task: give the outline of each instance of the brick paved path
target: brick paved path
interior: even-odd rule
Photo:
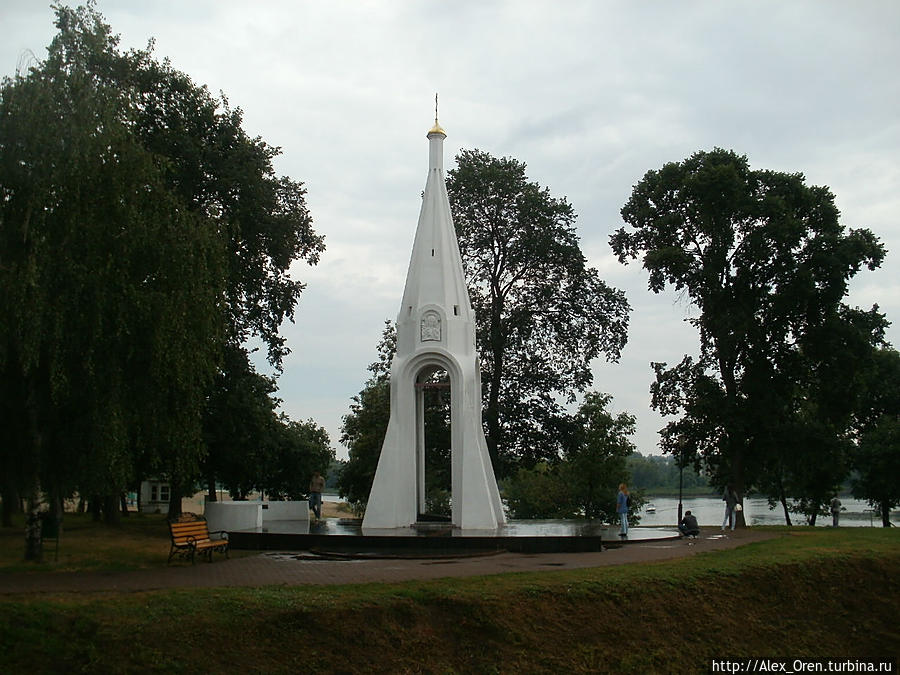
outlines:
[[[171,588],[285,585],[290,586],[391,582],[485,575],[514,572],[571,569],[663,560],[694,555],[700,552],[727,549],[777,536],[771,533],[750,529],[732,532],[725,538],[716,528],[706,528],[698,540],[673,540],[631,544],[601,552],[583,553],[528,554],[508,553],[469,558],[330,560],[309,558],[298,552],[265,553],[226,560],[215,557],[213,563],[198,562],[195,566],[180,562],[165,568],[124,572],[18,573],[0,575],[0,594],[87,592],[130,592]]]

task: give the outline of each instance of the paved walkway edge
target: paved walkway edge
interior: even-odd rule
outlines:
[[[510,553],[468,558],[438,559],[409,559],[337,560],[321,559],[298,552],[269,552],[227,560],[215,557],[213,563],[199,562],[193,566],[182,562],[163,568],[125,572],[24,573],[0,574],[0,595],[48,593],[75,593],[134,592],[181,588],[288,586],[370,583],[396,583],[413,580],[476,576],[518,572],[585,568],[658,561],[690,556],[707,551],[723,550],[780,536],[774,533],[748,529],[724,534],[716,528],[705,528],[699,538],[639,543],[599,552],[534,554]]]

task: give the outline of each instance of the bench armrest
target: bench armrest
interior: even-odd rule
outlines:
[[[219,538],[223,539],[228,540],[228,532],[223,530],[219,530],[221,531],[213,531],[208,533],[211,535],[223,535]]]

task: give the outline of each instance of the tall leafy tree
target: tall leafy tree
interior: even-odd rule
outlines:
[[[343,465],[338,481],[339,494],[346,499],[356,513],[363,513],[369,497],[390,415],[390,382],[385,379],[370,378],[361,392],[353,397],[348,414],[343,417],[341,443],[347,447],[349,452],[348,461]]]
[[[203,419],[204,437],[207,453],[200,466],[210,500],[216,501],[216,482],[222,483],[234,499],[243,499],[262,482],[264,462],[275,442],[278,399],[274,396],[277,389],[275,379],[258,373],[250,362],[245,348],[229,346],[224,351],[222,367],[218,370],[214,384],[207,399]]]
[[[634,434],[635,417],[627,413],[612,414],[608,409],[613,398],[607,393],[588,392],[576,413],[567,417],[561,425],[564,429],[562,444],[565,450],[561,458],[553,462],[541,462],[530,468],[522,467],[514,474],[502,482],[503,494],[511,515],[516,518],[585,518],[609,523],[616,520],[616,497],[619,483],[630,481],[626,459],[635,448],[629,437]],[[633,492],[630,518],[636,523],[643,499]]]
[[[890,511],[900,503],[900,488],[896,479],[900,472],[900,418],[896,415],[885,415],[879,419],[878,423],[862,435],[854,456],[854,466],[858,472],[852,484],[853,496],[866,500],[878,509],[884,527],[890,527]]]
[[[900,353],[890,347],[876,350],[869,362],[865,377],[867,385],[860,408],[865,414],[857,418],[859,433],[856,446],[851,454],[851,466],[855,471],[851,486],[855,497],[865,499],[879,510],[884,527],[890,527],[890,510],[900,504],[900,485],[896,479],[900,469]]]
[[[353,397],[348,414],[343,417],[340,442],[348,448],[349,456],[341,471],[338,481],[339,494],[346,498],[356,512],[361,514],[365,510],[390,417],[390,366],[396,347],[396,331],[393,322],[387,320],[377,349],[378,359],[367,368],[372,374],[360,393]]]
[[[278,327],[291,318],[304,284],[290,277],[290,265],[300,259],[314,265],[325,245],[313,230],[302,184],[276,175],[271,162],[280,151],[242,130],[242,113],[151,54],[153,49],[125,51],[91,4],[80,8],[56,7],[58,31],[46,61],[2,85],[0,137],[0,224],[0,274],[5,322],[0,340],[4,417],[17,420],[10,437],[16,461],[3,461],[17,473],[14,490],[28,496],[34,516],[41,490],[57,493],[75,488],[89,494],[112,495],[148,466],[168,476],[173,485],[172,510],[180,508],[180,493],[198,477],[203,450],[200,422],[224,345],[236,350],[253,336],[265,343],[269,360],[278,369],[287,350]],[[30,541],[37,541],[36,518],[30,518]]]
[[[128,483],[133,467],[135,445],[151,446],[174,463],[194,466],[202,449],[199,432],[203,398],[215,366],[223,326],[218,306],[225,287],[225,249],[213,223],[198,212],[191,212],[167,184],[161,160],[134,137],[135,114],[130,93],[92,76],[92,56],[115,49],[115,40],[99,19],[85,15],[75,22],[68,10],[59,9],[57,24],[61,31],[51,44],[47,60],[23,76],[4,80],[0,94],[0,313],[4,318],[0,335],[0,369],[4,383],[3,425],[15,430],[2,452],[17,454],[18,485],[29,504],[26,531],[26,558],[40,558],[38,508],[44,491],[55,501],[75,487],[87,494],[115,497]]]
[[[621,482],[630,482],[625,459],[634,451],[634,445],[630,438],[635,432],[635,417],[625,411],[615,415],[607,409],[612,401],[612,395],[596,392],[589,392],[571,421],[571,432],[562,464],[562,473],[577,513],[589,519],[598,519],[610,522],[615,521],[617,487]]]
[[[447,186],[472,304],[477,317],[477,337],[484,384],[486,434],[491,457],[499,475],[516,463],[531,465],[541,459],[552,459],[560,453],[558,422],[564,415],[560,400],[572,402],[592,384],[591,362],[602,355],[615,362],[626,341],[629,307],[624,295],[601,280],[596,270],[587,265],[575,228],[575,212],[565,198],[553,197],[547,189],[528,179],[525,164],[511,158],[497,158],[478,150],[464,150],[456,157],[457,167],[448,173]]]
[[[801,427],[809,440],[815,427],[837,442],[845,411],[837,407],[825,412],[833,402],[822,384],[825,364],[838,365],[844,356],[829,337],[835,328],[848,326],[847,308],[842,303],[849,281],[862,267],[878,268],[886,252],[870,230],[845,230],[829,189],[806,185],[802,175],[751,169],[745,157],[717,148],[647,173],[635,187],[621,214],[627,226],[616,231],[609,240],[621,263],[640,258],[649,276],[649,289],[657,294],[669,286],[688,297],[699,313],[689,321],[699,330],[700,358],[686,357],[679,365],[654,364],[653,404],[661,413],[682,415],[663,430],[663,446],[670,452],[685,442],[694,456],[704,459],[717,486],[730,485],[742,495],[762,473],[775,445],[792,443],[786,430]],[[834,477],[812,478],[817,490]],[[869,345],[877,343],[877,331],[870,331]]]
[[[149,49],[112,57],[108,65],[99,65],[96,74],[133,93],[138,120],[136,132],[147,149],[166,159],[167,184],[188,203],[191,209],[214,221],[227,244],[228,266],[223,304],[230,343],[242,346],[251,336],[264,341],[270,363],[280,369],[283,358],[289,351],[280,332],[281,324],[294,318],[294,310],[305,285],[291,276],[290,266],[299,260],[315,265],[324,249],[324,237],[315,233],[306,204],[304,184],[276,174],[272,163],[281,151],[258,137],[250,137],[242,127],[242,109],[232,107],[225,97],[214,98],[205,87],[196,85],[187,75],[172,68],[168,60],[157,62]]]
[[[867,311],[842,306],[831,316],[798,339],[797,366],[793,397],[796,401],[792,414],[770,420],[766,428],[760,431],[760,437],[767,440],[764,463],[756,483],[772,502],[781,501],[786,521],[790,525],[789,512],[800,512],[813,525],[845,481],[854,445],[865,422],[872,414],[868,391],[873,375],[872,364],[883,342],[887,321],[877,308]]]
[[[263,471],[258,488],[271,499],[284,500],[296,500],[305,498],[308,494],[310,478],[315,470],[325,476],[335,456],[327,431],[312,420],[296,422],[281,414],[275,422],[272,442],[268,444],[269,450],[263,464]]]
[[[258,373],[249,361],[246,350],[226,347],[224,365],[217,375],[217,381],[207,402],[204,424],[204,438],[208,452],[202,463],[202,474],[206,483],[209,501],[216,501],[216,483],[221,483],[233,499],[246,499],[251,492],[259,491],[274,499],[299,499],[308,492],[309,479],[315,469],[325,473],[334,457],[327,432],[313,421],[297,422],[276,411],[281,401],[275,396],[277,388],[273,378]]]
[[[541,461],[530,467],[520,467],[517,471],[500,482],[503,497],[510,516],[516,519],[569,519],[575,517],[573,500],[557,464]]]
[[[196,85],[189,76],[173,68],[168,60],[156,61],[151,48],[122,53],[115,49],[115,39],[93,8],[57,8],[61,38],[102,33],[108,37],[105,44],[84,40],[73,43],[70,52],[83,58],[90,78],[127,93],[133,116],[132,133],[146,149],[161,159],[166,187],[181,198],[188,211],[213,223],[226,250],[225,287],[219,302],[225,342],[237,349],[252,337],[266,344],[268,360],[278,371],[288,350],[279,331],[284,321],[293,319],[294,309],[305,284],[291,277],[290,266],[299,259],[315,265],[324,247],[324,239],[313,230],[302,183],[276,175],[271,161],[281,152],[258,137],[252,138],[242,129],[242,110],[232,107],[224,96],[214,98],[205,87]],[[163,467],[173,484],[170,515],[180,508],[179,488],[189,484],[197,468],[174,461]]]

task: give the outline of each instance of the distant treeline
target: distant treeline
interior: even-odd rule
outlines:
[[[626,464],[631,477],[631,488],[647,492],[672,492],[677,493],[679,486],[679,468],[673,456],[669,455],[662,456],[652,455],[643,456],[640,452],[634,452],[626,458]],[[683,471],[683,491],[694,493],[714,490],[709,484],[706,476],[700,474],[694,470],[693,466],[686,466]]]

